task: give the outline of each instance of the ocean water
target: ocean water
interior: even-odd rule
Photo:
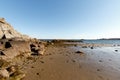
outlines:
[[[120,40],[83,40],[84,43],[88,43],[99,44],[116,44],[120,45]]]
[[[120,40],[103,40],[97,39],[99,40],[95,39],[94,40],[90,39],[92,40],[87,40],[75,39],[69,39],[76,42],[81,42],[82,41],[84,43],[97,44],[115,44],[120,45]],[[45,41],[51,41],[55,39],[53,39],[39,39]]]

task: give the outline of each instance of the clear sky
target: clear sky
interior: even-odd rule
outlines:
[[[62,38],[69,39],[81,39],[104,38],[110,38],[119,37],[120,39],[120,0],[0,0],[0,17],[4,17],[16,30],[22,33],[29,35],[29,36],[38,38],[43,39],[50,39],[55,38],[64,39]]]

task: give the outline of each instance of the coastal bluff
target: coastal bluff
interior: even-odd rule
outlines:
[[[10,24],[6,22],[4,18],[0,18],[0,80],[21,80],[24,76],[25,78],[25,74],[24,71],[22,71],[23,64],[26,59],[32,57],[36,56],[43,55],[43,54],[45,50],[45,42],[39,40],[34,38],[32,38],[26,35],[24,35],[15,30]]]
[[[28,39],[30,38],[30,37],[26,35],[24,35],[16,31],[10,24],[6,22],[4,18],[0,18],[0,39],[4,39],[6,38],[9,39],[14,38],[18,39],[16,38],[21,39],[25,39],[23,40]]]

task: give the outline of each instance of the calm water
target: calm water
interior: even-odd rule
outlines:
[[[82,39],[83,43],[87,43],[100,44],[116,44],[120,45],[120,40],[83,40]],[[44,41],[51,41],[55,39],[53,39],[41,39]],[[82,40],[77,39],[73,39],[73,41],[77,41],[78,42]],[[72,39],[71,38],[71,40],[72,40]]]
[[[120,40],[83,40],[84,43],[92,43],[105,44],[120,44]]]

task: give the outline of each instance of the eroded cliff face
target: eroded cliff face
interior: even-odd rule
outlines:
[[[45,50],[45,43],[40,41],[37,39],[30,38],[29,36],[25,35],[22,34],[16,31],[11,25],[6,22],[4,18],[0,18],[0,80],[20,80],[25,77],[24,71],[20,71],[22,70],[18,68],[21,67],[25,67],[23,66],[19,66],[22,62],[24,65],[24,61],[29,57],[31,60],[31,57],[42,55],[43,55],[43,54]]]
[[[16,31],[11,25],[6,22],[4,18],[0,18],[0,39],[5,39],[5,38],[9,39],[13,38],[22,39],[29,39],[30,37],[26,35],[24,35]]]

